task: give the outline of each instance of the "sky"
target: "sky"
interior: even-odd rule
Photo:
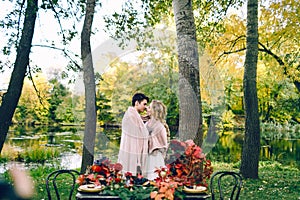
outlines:
[[[103,30],[104,24],[102,17],[102,15],[114,13],[121,10],[122,3],[127,0],[102,0],[102,6],[95,15],[93,24],[93,28],[97,28],[98,32],[94,35],[91,36],[91,43],[93,55],[95,71],[98,72],[103,73],[110,61],[106,54],[113,54],[117,57],[128,53],[134,51],[134,43],[125,50],[120,49],[113,40],[109,38],[108,34]],[[30,57],[31,61],[32,59],[31,65],[36,65],[42,68],[44,75],[48,78],[50,78],[54,71],[63,71],[69,61],[59,51],[47,48],[37,47],[32,47]],[[43,15],[39,13],[36,23],[35,31],[33,41],[33,45],[37,45],[46,44],[45,39],[58,41],[59,36],[56,34],[59,29],[59,26],[57,22],[53,17],[53,12],[43,13]],[[6,68],[3,74],[0,73],[0,90],[7,87],[10,77],[11,69]],[[2,9],[0,13],[0,19],[3,19],[12,8],[12,2],[0,0],[0,6]],[[76,38],[68,48],[80,55],[80,39]],[[79,76],[78,81],[75,85],[73,90],[83,90],[83,83],[80,77],[80,73],[73,76]],[[82,22],[77,25],[79,34],[80,34],[82,26]],[[5,45],[5,40],[0,40],[0,49]],[[10,55],[10,62],[14,64],[15,57]],[[1,31],[0,36],[1,38],[5,38],[5,32]],[[247,13],[239,11],[239,14],[245,15]],[[4,60],[1,54],[0,55],[1,62]]]
[[[41,67],[45,75],[48,76],[55,70],[62,71],[69,61],[65,58],[64,58],[61,52],[52,49],[39,47],[32,47],[30,58],[32,61],[31,65],[36,65]],[[102,8],[98,8],[98,13],[96,13],[94,18],[93,27],[97,27],[97,32],[91,37],[91,41],[92,51],[93,51],[106,42],[110,39],[108,35],[101,27],[104,27],[104,23],[102,19],[102,15],[113,13],[115,11],[120,11],[123,0],[113,0],[113,4],[111,0],[102,0]],[[58,40],[59,36],[57,34],[58,29],[59,31],[59,26],[55,19],[51,16],[53,16],[52,12],[43,13],[43,15],[39,14],[36,22],[34,36],[33,41],[33,45],[37,45],[46,44],[45,39],[54,40]],[[0,89],[7,87],[10,77],[11,69],[6,68],[4,73],[0,74]],[[11,11],[12,7],[12,3],[8,1],[0,1],[0,7],[3,9],[0,13],[0,19],[3,20],[7,13]],[[69,48],[70,49],[80,55],[80,39],[76,38],[71,44]],[[5,40],[0,40],[0,48],[2,49],[5,44]],[[15,57],[13,54],[9,59],[11,63],[14,63]],[[79,36],[80,35],[82,24],[81,22],[77,27],[78,27]],[[5,38],[5,32],[1,30],[0,35],[1,38]],[[3,62],[3,55],[0,55],[0,58]]]

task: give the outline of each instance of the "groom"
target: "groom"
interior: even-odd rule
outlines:
[[[147,163],[146,162],[148,151],[148,131],[139,113],[143,112],[147,107],[147,103],[149,102],[149,98],[145,95],[141,93],[136,93],[132,98],[132,105],[128,108],[123,117],[122,122],[122,133],[121,137],[120,148],[118,158],[118,162],[122,164],[124,173],[131,172],[134,176],[138,173],[146,172]]]

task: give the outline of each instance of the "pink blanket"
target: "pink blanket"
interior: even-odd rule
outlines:
[[[122,133],[121,137],[120,148],[118,158],[118,162],[122,164],[124,173],[129,172],[133,173],[135,176],[137,172],[137,166],[141,167],[142,172],[146,171],[147,164],[148,142],[148,131],[139,114],[134,107],[129,107],[125,113],[122,122]]]
[[[152,119],[147,122],[147,128],[149,132],[149,147],[148,151],[150,155],[154,150],[160,150],[163,154],[164,156],[168,147],[167,134],[166,130],[163,124],[160,122],[154,119]]]

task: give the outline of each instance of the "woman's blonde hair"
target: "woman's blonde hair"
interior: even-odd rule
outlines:
[[[167,113],[167,108],[161,101],[157,100],[152,100],[151,105],[150,103],[151,115],[152,117],[157,120],[164,124],[168,136],[170,135],[170,131],[165,119],[166,119]]]

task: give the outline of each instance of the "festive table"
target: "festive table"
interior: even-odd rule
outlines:
[[[119,200],[121,199],[117,196],[111,196],[106,194],[98,193],[90,193],[78,192],[76,195],[76,199],[79,200]],[[202,193],[200,194],[186,194],[185,200],[200,200],[209,199],[211,196],[208,194]]]

